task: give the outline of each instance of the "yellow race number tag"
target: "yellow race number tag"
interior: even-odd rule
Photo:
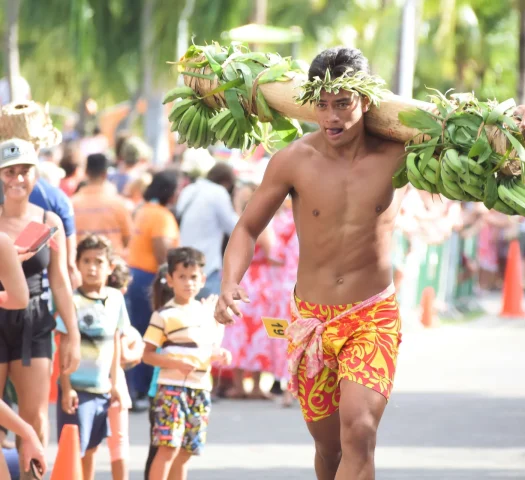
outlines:
[[[261,317],[268,336],[274,338],[286,339],[285,331],[288,326],[289,322],[284,319],[273,318],[267,317]]]

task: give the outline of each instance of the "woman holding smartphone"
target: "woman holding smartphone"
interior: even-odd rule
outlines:
[[[14,241],[30,222],[39,222],[58,229],[53,240],[57,247],[53,249],[46,245],[33,256],[21,264],[29,292],[29,303],[25,309],[9,310],[0,307],[0,391],[3,391],[8,375],[17,392],[20,417],[33,427],[43,444],[47,444],[48,430],[48,405],[51,371],[52,345],[52,332],[55,327],[55,322],[48,309],[48,302],[41,297],[44,291],[42,283],[43,273],[47,268],[51,292],[58,311],[68,330],[68,335],[63,336],[60,345],[61,371],[66,374],[75,371],[79,363],[79,347],[80,341],[67,266],[65,239],[61,221],[56,215],[30,203],[29,196],[36,182],[37,153],[31,143],[16,138],[0,143],[0,175],[4,188],[4,203],[0,209],[0,232],[4,232]],[[22,473],[21,479],[31,478]]]

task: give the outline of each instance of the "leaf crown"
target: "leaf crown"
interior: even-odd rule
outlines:
[[[307,103],[318,102],[320,98],[321,91],[324,90],[329,93],[338,94],[341,89],[367,97],[373,105],[378,106],[388,91],[385,87],[386,83],[381,77],[367,74],[366,72],[360,71],[354,72],[354,68],[350,67],[342,75],[331,79],[330,69],[326,69],[324,80],[317,76],[302,85],[302,94],[297,98],[297,102],[302,105]]]

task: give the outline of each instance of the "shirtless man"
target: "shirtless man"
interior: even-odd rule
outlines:
[[[216,319],[223,324],[233,323],[232,314],[242,316],[235,300],[250,301],[239,284],[251,261],[256,240],[288,194],[292,195],[294,215],[300,244],[300,255],[296,288],[291,302],[293,323],[287,330],[292,391],[297,395],[309,430],[315,442],[315,469],[319,480],[371,480],[375,477],[374,456],[377,429],[391,391],[400,339],[400,317],[392,281],[391,248],[392,233],[404,190],[394,190],[391,177],[403,160],[404,145],[369,136],[365,130],[363,114],[369,109],[369,99],[341,89],[336,95],[322,90],[315,109],[320,130],[298,140],[275,155],[268,164],[263,181],[251,199],[232,234],[225,254],[221,293],[216,309]],[[326,69],[330,67],[331,79],[338,77],[349,68],[368,73],[368,62],[357,49],[338,48],[324,51],[310,64],[309,79],[324,78]]]

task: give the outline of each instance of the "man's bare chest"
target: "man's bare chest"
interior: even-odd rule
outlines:
[[[391,205],[394,197],[394,191],[389,177],[369,175],[366,169],[363,175],[353,175],[341,172],[337,175],[317,170],[311,175],[303,175],[294,187],[294,212],[303,220],[309,217],[329,221],[344,221],[353,218],[359,218],[376,217],[387,211]]]

